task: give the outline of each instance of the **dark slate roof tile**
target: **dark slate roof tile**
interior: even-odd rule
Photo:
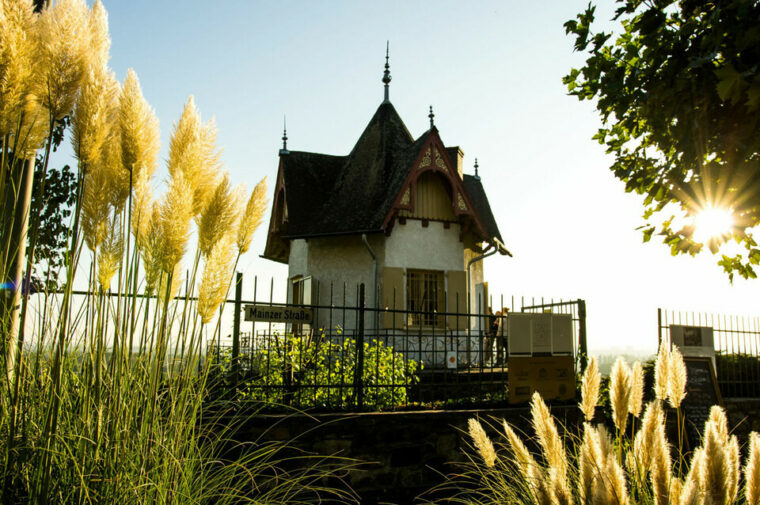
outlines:
[[[417,153],[410,154],[410,147],[416,143],[391,103],[383,103],[377,110],[349,155],[345,157],[332,157],[341,160],[341,167],[334,172],[333,186],[319,195],[322,203],[318,208],[314,205],[308,214],[289,215],[289,228],[287,233],[288,237],[308,236],[366,231],[380,231],[385,217],[409,169],[408,159]],[[291,199],[288,195],[288,207],[290,213]],[[314,194],[307,199],[314,201]],[[323,170],[334,170],[326,166]],[[289,176],[286,172],[286,181]]]
[[[466,173],[463,177],[464,186],[470,197],[477,213],[478,213],[490,237],[496,237],[499,241],[503,243],[501,236],[480,178]]]
[[[284,183],[288,208],[288,234],[295,234],[308,233],[315,216],[321,215],[329,201],[329,195],[346,157],[296,151],[292,151],[287,154],[282,154]]]

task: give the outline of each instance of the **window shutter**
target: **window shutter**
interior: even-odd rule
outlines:
[[[447,271],[448,280],[447,299],[447,312],[453,313],[466,314],[467,312],[466,271]],[[467,316],[452,316],[448,316],[447,326],[452,329],[463,330],[467,328]]]
[[[303,278],[302,285],[302,303],[305,305],[313,305],[313,294],[314,284],[311,276]],[[302,325],[304,332],[309,332],[311,329],[311,325],[307,324]],[[315,309],[315,316],[317,316],[317,312]]]
[[[309,276],[304,278],[303,277],[302,300],[303,305],[312,305],[313,285],[312,278],[313,277]]]
[[[400,310],[405,310],[404,293],[404,273],[402,268],[388,267],[384,267],[382,275],[382,304],[381,309]],[[394,328],[399,329],[404,328],[404,312],[397,313],[389,312],[382,312],[382,322],[383,328],[390,329]],[[394,313],[395,315],[395,326],[394,323]]]

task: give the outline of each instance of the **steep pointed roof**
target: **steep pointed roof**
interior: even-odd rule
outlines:
[[[464,174],[463,179],[464,185],[469,195],[478,214],[484,225],[489,236],[497,239],[503,243],[503,240],[494,217],[487,197],[480,178],[469,174]]]
[[[304,199],[310,201],[311,211],[306,219],[297,218],[292,213],[286,236],[290,238],[331,234],[380,231],[389,206],[405,177],[412,159],[416,154],[412,148],[416,143],[397,112],[390,102],[384,102],[378,108],[349,154],[343,157],[332,157],[328,160],[320,160],[326,170],[331,172],[332,187],[311,186],[312,195]],[[300,164],[301,160],[290,160],[286,154],[283,158],[283,167],[291,167]],[[294,177],[298,169],[286,168]],[[286,184],[290,174],[285,172]],[[313,202],[315,198],[320,200],[319,205]]]
[[[434,134],[440,143],[436,128],[429,129],[415,140],[392,104],[386,100],[378,108],[348,155],[339,156],[293,151],[282,151],[276,198],[282,193],[287,206],[287,219],[283,224],[270,222],[270,237],[278,240],[333,235],[379,232],[384,231],[389,216],[423,148],[428,149]],[[483,223],[489,236],[501,239],[482,187],[465,176],[463,183],[465,191],[471,194],[475,211],[484,216]],[[276,254],[265,251],[265,256],[278,261],[287,261],[281,250]],[[455,161],[458,148],[442,148]]]

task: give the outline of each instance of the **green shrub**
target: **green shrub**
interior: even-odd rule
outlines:
[[[237,397],[243,400],[263,401],[280,404],[291,404],[300,408],[328,408],[343,407],[356,404],[355,371],[357,367],[357,342],[347,337],[340,343],[331,342],[323,336],[315,338],[290,334],[282,337],[275,335],[270,348],[253,351],[241,360],[241,378],[238,383]],[[421,366],[414,360],[406,359],[403,355],[381,341],[374,339],[363,344],[364,351],[362,381],[364,394],[363,406],[373,409],[390,409],[407,403],[408,390],[418,379],[416,372]],[[230,350],[223,350],[216,372],[222,377],[229,376],[233,368]],[[234,386],[228,381],[223,381],[221,387],[223,391]]]

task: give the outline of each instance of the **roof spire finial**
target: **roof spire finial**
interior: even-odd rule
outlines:
[[[386,58],[385,69],[382,81],[384,84],[384,103],[389,103],[389,84],[392,78],[390,74],[389,65],[389,41],[386,41]]]
[[[287,135],[286,122],[286,117],[284,114],[283,121],[283,138],[282,136],[283,145],[282,149],[280,151],[281,154],[288,154],[289,152],[287,148],[287,141],[288,139]]]
[[[428,116],[430,120],[430,128],[432,129],[434,126],[434,117],[433,108],[431,104],[429,110],[429,114]]]
[[[474,178],[477,180],[481,180],[480,179],[478,172],[478,169],[479,167],[477,158],[475,158],[474,168],[475,170]]]

